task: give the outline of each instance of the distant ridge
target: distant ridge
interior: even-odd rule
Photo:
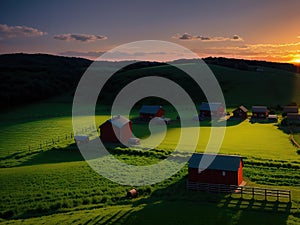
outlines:
[[[261,67],[266,67],[289,71],[292,72],[297,72],[297,67],[294,65],[289,63],[269,62],[267,61],[253,60],[237,59],[233,58],[215,57],[208,57],[203,59],[207,64],[218,65],[237,69],[244,70],[256,70]]]
[[[32,54],[17,53],[13,54],[4,54],[0,55],[0,109],[4,109],[42,100],[59,95],[74,92],[80,78],[93,61],[83,58],[59,56],[46,54]],[[284,80],[277,76],[268,76],[266,83],[259,82],[263,89],[271,83],[274,84],[270,94],[276,95],[276,99],[281,99],[284,103],[290,94],[294,80],[293,74],[289,74],[285,71],[295,73],[297,68],[294,65],[286,63],[280,63],[252,60],[234,59],[209,57],[203,59],[210,67],[217,77],[224,93],[231,97],[229,99],[234,99],[242,93],[232,94],[236,91],[235,87],[240,86],[246,82],[250,85],[253,80],[261,79],[266,73],[260,74],[267,68],[273,68],[279,70],[275,73],[286,77]],[[146,75],[147,76],[155,74],[166,77],[184,86],[190,94],[196,95],[195,101],[205,100],[200,90],[193,86],[193,81],[183,77],[180,71],[172,69],[167,63],[153,62],[143,62],[129,61],[130,65],[123,68],[117,73],[121,76],[116,76],[114,82],[107,84],[102,92],[103,96],[103,101],[110,104],[115,95],[111,90],[117,91],[129,82]],[[193,63],[197,59],[181,59],[172,62],[175,63]],[[99,62],[106,66],[110,65],[117,66],[124,65],[124,62]],[[242,71],[251,71],[251,77],[246,73]],[[142,70],[142,72],[136,69],[143,69],[150,68],[152,70]],[[230,68],[235,70],[230,71],[224,67]],[[244,87],[245,94],[248,87]],[[264,91],[263,96],[267,96]],[[285,86],[283,82],[287,83]],[[239,104],[245,102],[241,101]]]

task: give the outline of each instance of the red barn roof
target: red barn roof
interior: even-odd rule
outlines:
[[[240,110],[246,113],[248,112],[248,109],[242,105],[241,106],[235,109],[234,111]]]

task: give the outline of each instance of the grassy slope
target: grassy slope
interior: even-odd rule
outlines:
[[[271,124],[251,124],[246,121],[237,125],[227,127],[226,135],[221,149],[221,153],[239,154],[247,157],[245,164],[245,174],[246,178],[256,182],[252,185],[279,185],[293,190],[293,205],[291,211],[276,212],[274,203],[266,210],[263,202],[257,202],[255,209],[260,209],[261,212],[250,210],[239,210],[244,207],[253,207],[251,202],[231,199],[226,196],[216,197],[212,196],[207,199],[207,195],[186,191],[184,185],[186,171],[184,170],[176,176],[170,180],[152,187],[141,189],[144,193],[141,198],[135,201],[120,200],[129,188],[117,185],[95,174],[82,159],[74,147],[70,153],[60,150],[56,150],[20,155],[18,161],[14,158],[0,161],[5,164],[18,167],[0,169],[1,189],[1,212],[8,212],[12,210],[15,216],[33,217],[41,215],[48,211],[59,213],[52,215],[16,221],[9,221],[7,223],[24,222],[29,224],[43,222],[51,224],[55,222],[63,224],[73,222],[78,224],[88,222],[92,224],[98,222],[103,224],[127,222],[129,224],[139,224],[141,220],[146,224],[168,224],[197,223],[200,216],[203,224],[215,224],[221,221],[228,224],[264,224],[271,220],[273,224],[299,224],[299,209],[300,195],[299,187],[290,187],[294,185],[299,185],[299,178],[294,175],[298,174],[300,161],[295,148],[288,142],[288,136]],[[56,99],[50,102],[42,103],[9,112],[1,115],[1,121],[0,146],[1,156],[11,155],[29,142],[37,143],[71,132],[70,104],[60,99]],[[163,149],[172,149],[177,142],[179,129],[176,124],[171,125],[165,140],[159,147]],[[155,157],[133,156],[121,154],[119,158],[132,164],[158,161]],[[236,98],[234,92],[227,92],[227,96],[231,96],[237,106],[241,100],[249,98],[249,106],[257,99],[251,99],[251,88]],[[198,148],[201,152],[206,143],[211,129],[203,124]],[[148,134],[147,127],[138,125],[135,129],[144,136]],[[234,70],[215,66],[215,70],[223,70],[229,76],[233,75]],[[98,114],[108,114],[107,109],[101,107],[97,109]],[[98,124],[105,120],[108,116],[101,116],[96,119]],[[272,101],[269,95],[264,101]],[[169,186],[178,182],[180,186]],[[112,206],[119,203],[124,206]],[[63,147],[65,143],[57,145]],[[173,119],[175,114],[170,115]],[[270,71],[270,76],[274,78]],[[275,101],[269,103],[275,104]]]

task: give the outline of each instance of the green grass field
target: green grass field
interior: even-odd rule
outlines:
[[[72,125],[70,95],[27,106],[1,113],[0,136],[0,224],[185,224],[279,224],[300,224],[300,156],[296,148],[289,142],[289,135],[283,132],[276,124],[252,123],[247,120],[241,122],[229,121],[220,153],[240,155],[244,157],[244,178],[250,186],[286,189],[292,190],[292,203],[278,202],[274,198],[267,202],[261,199],[251,200],[250,196],[244,200],[237,195],[222,195],[188,191],[185,186],[187,170],[186,166],[172,177],[160,183],[137,188],[140,194],[137,199],[125,199],[126,192],[133,187],[116,184],[93,171],[84,160],[71,138],[62,139],[72,133]],[[181,130],[178,122],[173,122],[169,127],[163,142],[155,149],[144,152],[124,147],[111,149],[111,153],[118,159],[129,164],[138,165],[153,164],[167,157],[176,146]],[[252,72],[240,72],[240,75],[247,76],[245,83],[232,91],[228,89],[225,94],[231,108],[242,103],[241,99],[250,99],[245,105],[251,105],[260,99],[252,99],[251,83],[246,83],[251,79],[249,73],[256,77],[263,74]],[[196,151],[201,152],[205,149],[211,130],[210,124],[205,121],[200,123],[200,135]],[[229,80],[237,80],[235,70],[215,66],[215,72]],[[109,108],[98,105],[96,121],[97,126],[109,118]],[[149,136],[148,124],[134,124],[133,129],[136,135],[142,138]],[[265,74],[271,80],[282,72],[270,68]],[[273,84],[278,93],[282,94],[286,86],[278,86],[281,82],[276,80]],[[271,100],[271,94],[261,100],[265,102],[270,101],[269,105],[276,105],[275,100]],[[32,148],[48,141],[49,145],[36,150]],[[176,118],[176,113],[168,111],[168,106],[166,117]],[[194,132],[197,127],[184,127],[183,131]],[[295,77],[283,71],[284,75],[291,76],[285,82],[289,82]],[[233,96],[241,89],[245,90],[241,96]],[[133,110],[132,118],[137,115],[137,110]],[[257,89],[263,93],[263,85]],[[294,136],[299,141],[299,134]],[[234,88],[239,85],[233,83]],[[285,98],[292,93],[288,93]]]

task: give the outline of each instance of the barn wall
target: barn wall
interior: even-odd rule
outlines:
[[[265,118],[270,114],[267,112],[252,112],[252,116],[256,118]]]
[[[106,122],[100,126],[100,139],[104,142],[118,143],[119,141],[115,134],[114,130],[111,123],[110,122]],[[116,130],[118,137],[120,132],[117,127]]]
[[[128,140],[132,137],[132,126],[131,122],[127,124],[122,127],[121,131],[121,135],[122,141],[124,144],[128,144]]]
[[[240,109],[238,110],[234,110],[233,112],[233,116],[239,118],[247,118],[247,113],[243,111]]]
[[[243,173],[242,168],[243,170],[243,164],[241,159],[240,164],[240,166],[238,172],[238,176],[237,183],[238,181],[237,185],[240,185],[242,183],[243,179]]]
[[[155,115],[153,114],[144,113],[140,113],[140,118],[149,119],[155,117]]]
[[[199,112],[200,116],[210,117],[211,115],[211,111],[207,110],[200,110],[200,114]]]
[[[148,119],[156,117],[163,117],[164,115],[164,111],[161,107],[156,114],[142,113],[140,113],[140,118],[146,118]]]
[[[157,117],[163,117],[164,115],[164,111],[161,107],[155,115]]]
[[[217,111],[218,114],[221,115],[224,113],[224,107],[222,106],[220,106]]]
[[[198,169],[193,168],[189,168],[188,171],[188,180],[190,181],[204,183],[221,184],[234,185],[238,185],[237,183],[238,179],[238,175],[237,172],[229,171],[225,171],[225,176],[223,176],[222,172],[224,171],[220,170],[205,170],[200,173],[198,173]]]

